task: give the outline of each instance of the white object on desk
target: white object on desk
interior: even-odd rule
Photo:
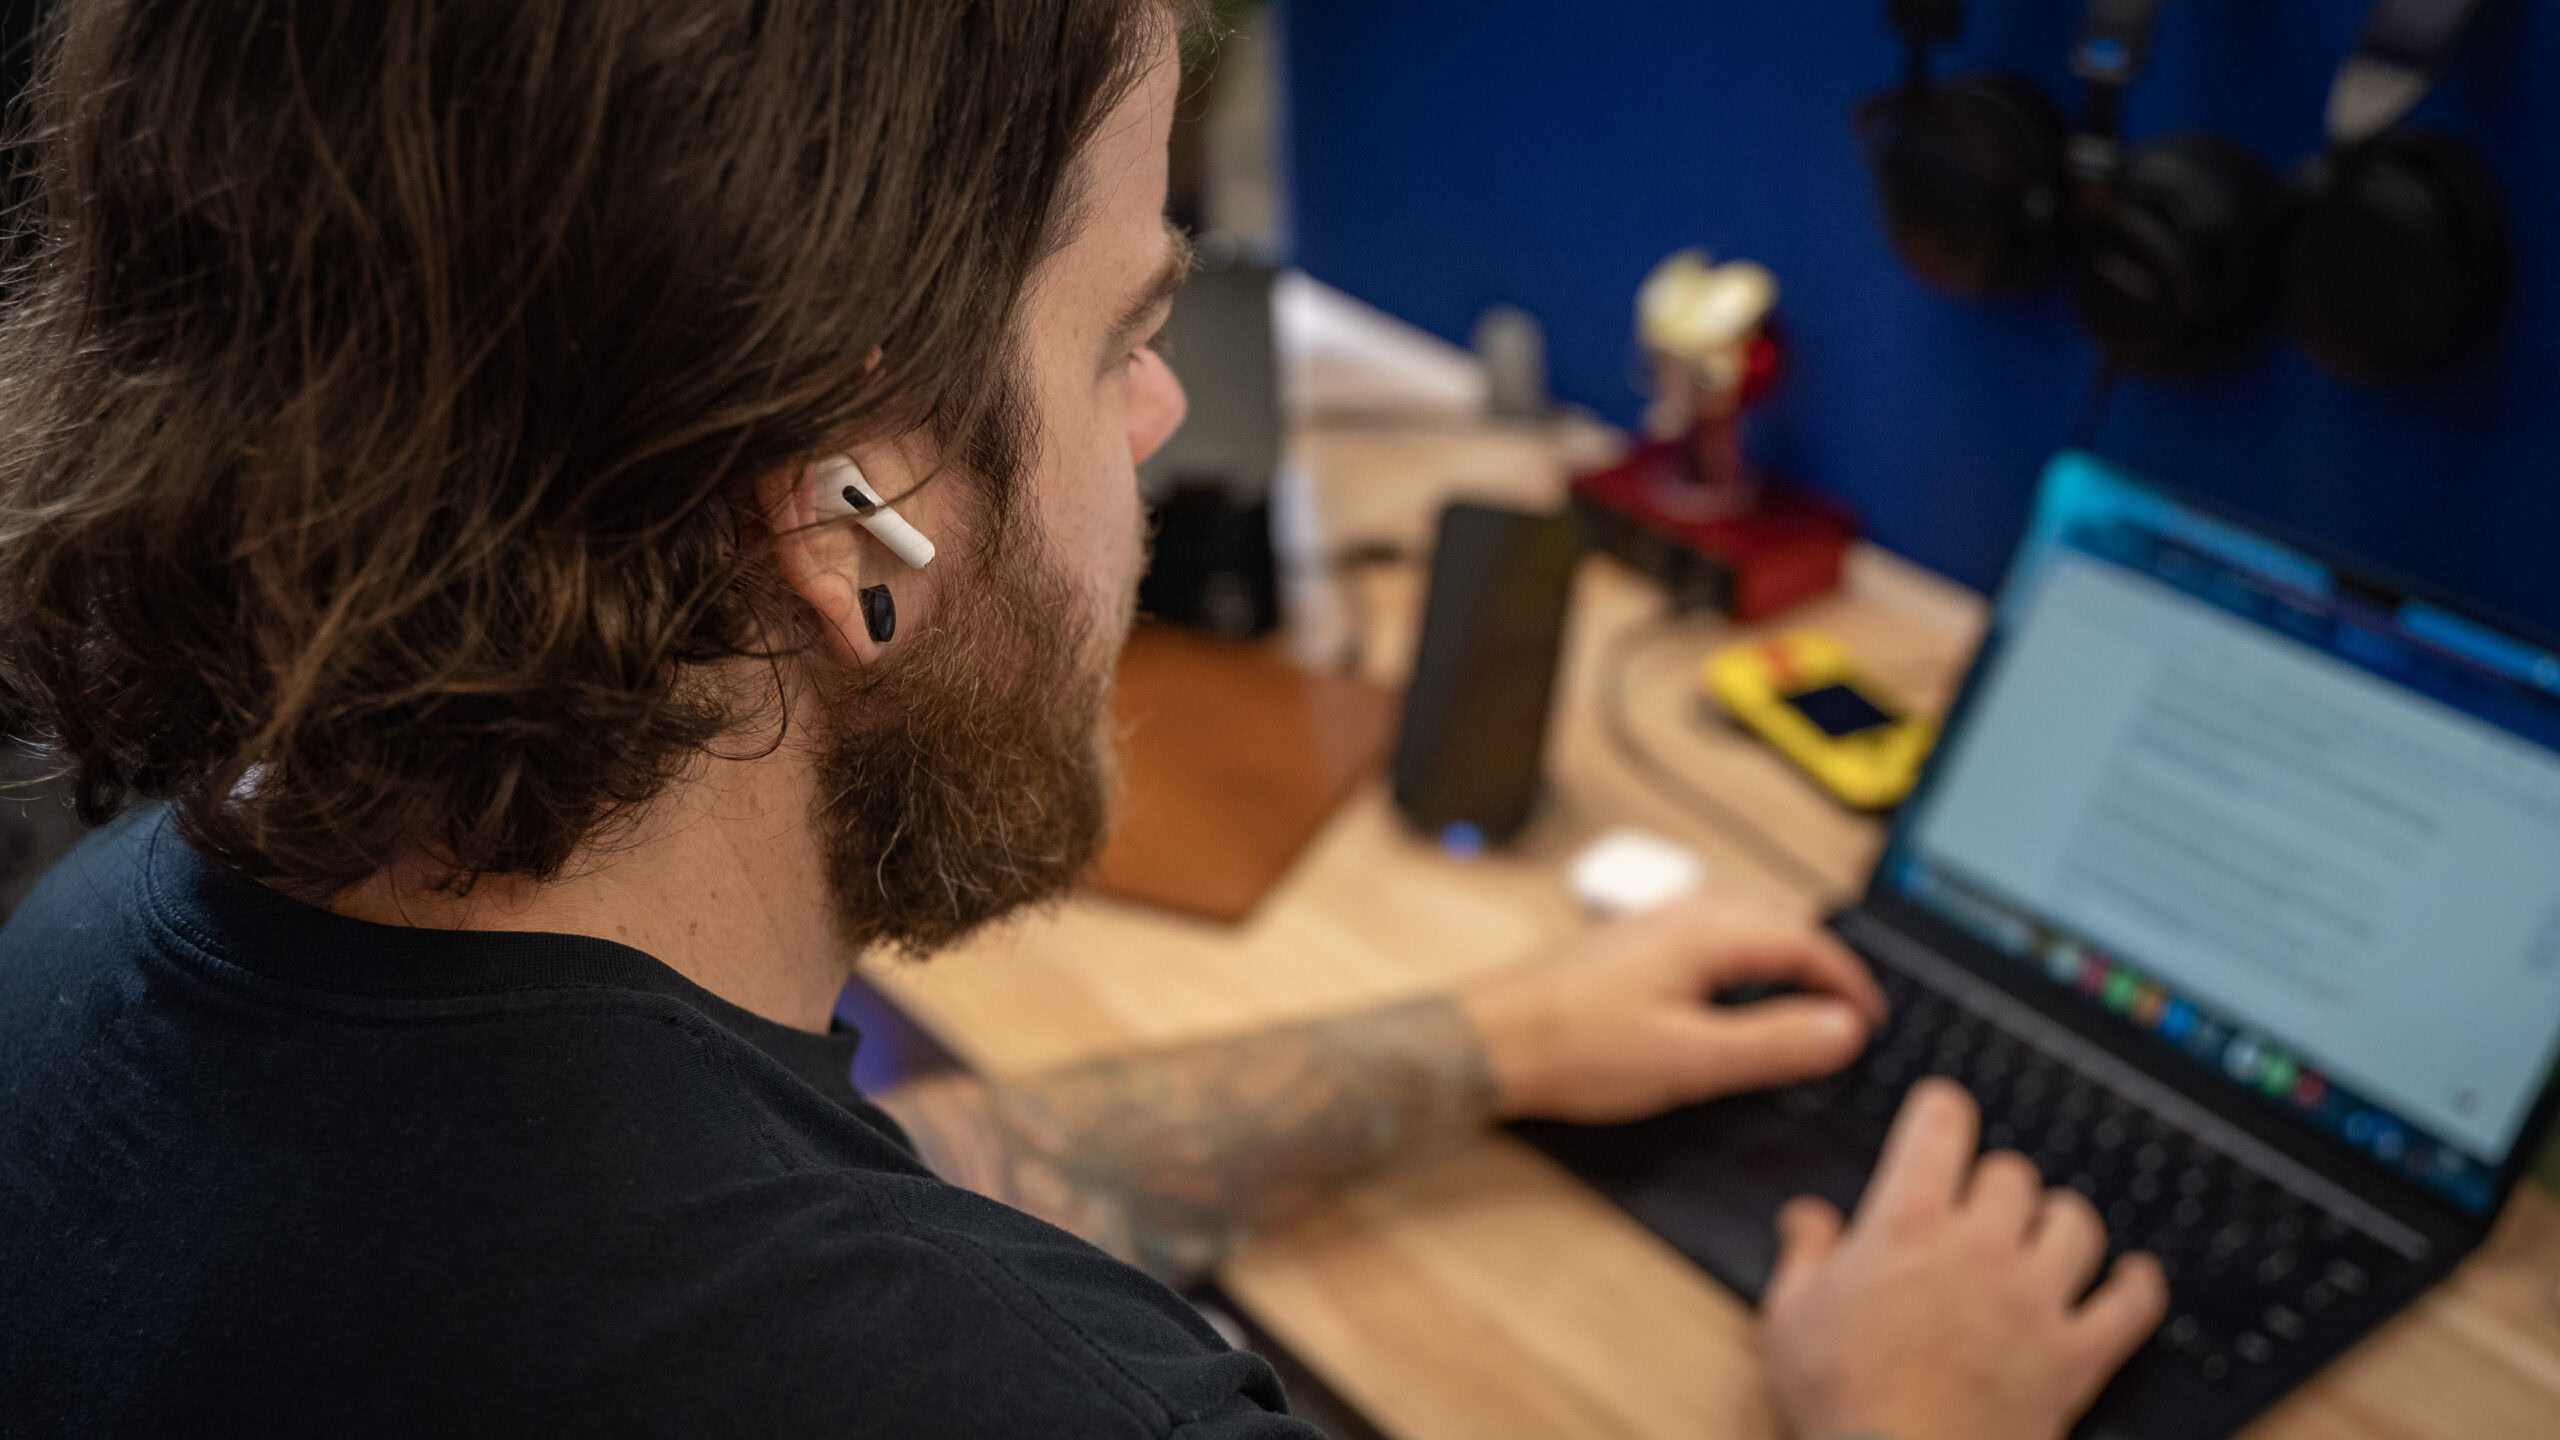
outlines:
[[[1708,876],[1704,862],[1689,849],[1634,827],[1608,831],[1574,857],[1568,872],[1569,889],[1585,906],[1611,919],[1646,913],[1702,889]]]
[[[1273,287],[1275,336],[1284,413],[1295,422],[1315,416],[1383,416],[1447,424],[1480,424],[1487,410],[1489,379],[1483,362],[1470,352],[1292,268],[1276,278]]]

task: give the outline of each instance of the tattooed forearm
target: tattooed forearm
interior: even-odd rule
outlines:
[[[1085,1064],[1015,1081],[988,1083],[965,1077],[935,1077],[894,1090],[880,1100],[912,1134],[926,1163],[944,1178],[1038,1215],[1175,1284],[1198,1277],[1252,1231],[1287,1218],[1340,1185],[1407,1153],[1476,1132],[1491,1116],[1496,1090],[1482,1045],[1455,1001],[1435,998],[1163,1052]]]

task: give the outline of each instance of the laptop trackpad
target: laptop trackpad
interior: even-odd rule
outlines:
[[[1849,1211],[1863,1187],[1870,1162],[1799,1118],[1784,1114],[1768,1095],[1750,1095],[1685,1109],[1629,1125],[1589,1127],[1543,1122],[1518,1123],[1513,1130],[1623,1208],[1723,1283],[1756,1304],[1776,1256],[1775,1215],[1795,1194],[1818,1194]]]

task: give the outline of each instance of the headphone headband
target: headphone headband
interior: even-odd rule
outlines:
[[[2162,0],[2090,0],[2069,56],[2069,70],[2086,87],[2083,120],[2066,143],[2065,166],[2083,188],[2107,185],[2122,165],[2121,114],[2124,97],[2146,68]]]
[[[1916,45],[1928,45],[1952,40],[1960,34],[1963,20],[1964,0],[1886,0],[1885,15],[1887,26]]]
[[[2162,0],[2091,0],[2069,56],[2069,71],[2087,87],[2087,113],[2084,132],[2113,140],[2119,135],[2122,98],[2146,68]]]
[[[1905,89],[1915,95],[1926,87],[1928,52],[1934,45],[1954,39],[1962,30],[1964,0],[1885,0],[1885,19],[1888,27],[1903,38],[1905,53]]]
[[[2366,19],[2355,49],[2336,72],[2327,102],[2326,129],[2332,147],[2345,148],[2367,141],[2397,123],[2426,94],[2453,54],[2482,0],[2377,0]]]

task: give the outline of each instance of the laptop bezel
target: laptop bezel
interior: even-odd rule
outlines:
[[[2009,955],[1894,889],[1887,872],[1911,842],[1910,828],[1971,712],[2002,639],[2000,609],[2035,538],[2031,520],[2006,564],[1981,641],[1942,723],[1939,742],[1897,815],[1869,876],[1859,908],[2229,1122],[2359,1196],[2431,1232],[2474,1244],[2504,1210],[2560,1110],[2560,1052],[2548,1061],[2516,1141],[2494,1174],[2490,1205],[2477,1216],[2442,1194],[2282,1107],[2281,1103],[2231,1078],[2050,977],[2034,962]],[[2055,455],[2037,484],[2034,514],[2040,514],[2057,464],[2075,455],[2126,484],[2314,560],[2353,587],[2430,605],[2528,645],[2560,654],[2560,642],[2474,602],[2407,578],[2218,501],[2190,493],[2079,451]]]

